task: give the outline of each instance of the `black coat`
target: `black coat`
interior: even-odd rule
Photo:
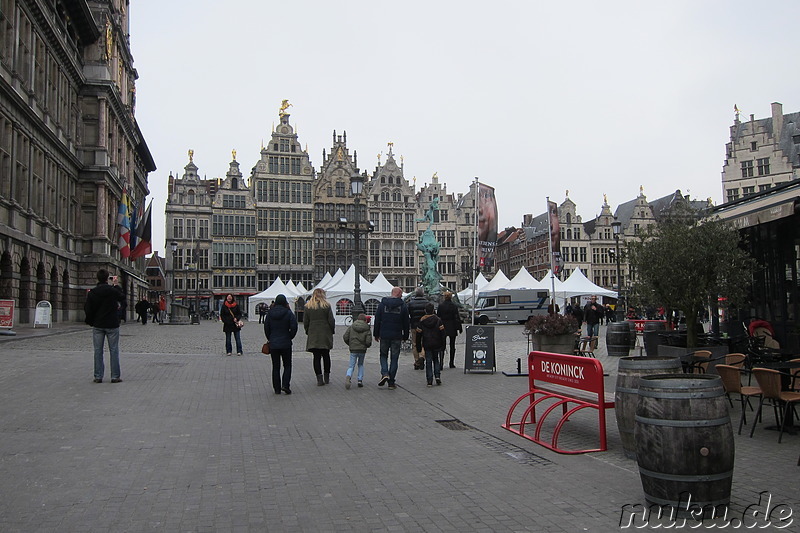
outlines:
[[[273,305],[268,309],[264,323],[264,329],[265,335],[270,344],[270,349],[279,349],[283,350],[292,348],[292,340],[295,336],[298,330],[298,323],[294,314],[289,308],[281,305]]]
[[[242,319],[242,309],[238,306],[238,303],[231,307],[229,307],[223,302],[220,314],[220,318],[223,323],[223,332],[234,332],[240,329],[234,322]]]
[[[88,292],[84,308],[86,316],[85,321],[88,325],[99,328],[110,329],[120,327],[120,315],[119,310],[125,301],[125,296],[121,288],[117,286],[113,286],[104,282],[99,284]]]
[[[446,336],[455,337],[457,334],[462,332],[462,323],[458,308],[451,300],[445,300],[440,303],[436,314],[441,318],[444,324]]]
[[[426,352],[436,352],[444,349],[446,341],[445,328],[441,318],[436,315],[424,315],[418,324],[416,329],[417,333],[417,348],[423,347]]]
[[[429,302],[427,299],[421,296],[414,296],[409,301],[407,305],[410,319],[410,327],[415,328],[418,324],[420,319],[426,314],[425,309]]]

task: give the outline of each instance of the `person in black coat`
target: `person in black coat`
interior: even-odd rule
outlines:
[[[275,394],[285,393],[291,394],[290,384],[292,371],[292,341],[298,330],[298,323],[294,314],[290,309],[285,295],[279,294],[267,312],[264,321],[264,332],[270,347],[270,354],[272,361],[272,381]],[[281,363],[283,363],[283,374],[281,377]]]
[[[435,376],[437,386],[441,384],[440,372],[446,340],[445,326],[441,318],[434,314],[434,305],[430,303],[426,305],[425,314],[419,321],[416,329],[418,349],[424,348],[427,385],[430,387]]]
[[[223,323],[223,331],[226,336],[226,356],[232,355],[232,351],[231,334],[235,338],[238,356],[242,356],[243,350],[240,333],[242,322],[242,312],[235,299],[232,294],[227,294],[222,306],[220,314],[220,319]]]
[[[460,315],[458,308],[452,300],[452,292],[446,291],[444,294],[444,299],[440,304],[436,314],[441,318],[444,325],[446,337],[449,338],[450,347],[449,368],[456,368],[454,361],[455,357],[456,348],[455,344],[457,335],[463,331]],[[440,368],[444,368],[444,348],[441,354]]]
[[[138,316],[137,321],[141,321],[144,326],[147,322],[147,314],[150,307],[149,303],[146,299],[142,299],[135,305],[134,309]]]
[[[425,358],[417,347],[419,343],[416,340],[416,329],[421,318],[425,313],[425,308],[429,302],[424,295],[424,289],[421,287],[417,287],[413,297],[409,300],[407,304],[410,322],[410,326],[412,346],[412,352],[414,359],[414,369],[425,369]]]
[[[93,327],[94,368],[94,383],[101,383],[104,375],[104,365],[103,346],[106,338],[109,346],[111,373],[111,383],[122,382],[119,359],[119,332],[120,322],[119,309],[125,301],[125,295],[117,284],[116,275],[112,280],[113,285],[108,285],[109,273],[106,269],[100,269],[97,273],[98,284],[88,292],[84,308],[86,317],[84,322]]]

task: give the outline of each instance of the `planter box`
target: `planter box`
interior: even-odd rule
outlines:
[[[570,355],[574,354],[576,334],[568,334],[552,336],[538,335],[534,334],[530,336],[532,344],[533,350],[561,354],[566,354]]]

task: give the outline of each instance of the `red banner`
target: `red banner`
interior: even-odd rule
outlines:
[[[0,328],[12,328],[13,326],[14,312],[15,304],[14,300],[0,300]]]

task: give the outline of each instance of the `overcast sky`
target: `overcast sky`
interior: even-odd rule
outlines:
[[[561,204],[567,191],[585,222],[599,213],[605,193],[612,208],[637,196],[641,185],[651,201],[679,189],[695,198],[722,203],[721,172],[735,103],[746,117],[769,118],[771,101],[782,102],[785,113],[800,111],[800,73],[796,43],[800,6],[798,1],[541,1],[385,1],[160,0],[132,0],[130,42],[138,75],[136,116],[158,169],[148,177],[153,207],[153,250],[165,251],[164,210],[169,172],[182,175],[191,148],[201,177],[225,176],[234,148],[245,178],[259,159],[261,143],[268,141],[282,100],[289,99],[291,120],[316,169],[321,166],[323,149],[330,152],[333,131],[347,133],[348,149],[357,151],[359,167],[371,173],[390,141],[397,157],[404,155],[405,177],[422,187],[436,171],[450,193],[466,192],[474,176],[497,189],[500,227],[519,226],[524,213],[544,213],[546,196]]]

